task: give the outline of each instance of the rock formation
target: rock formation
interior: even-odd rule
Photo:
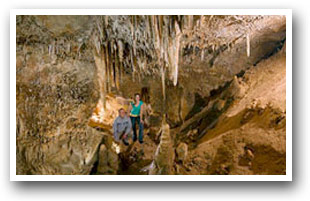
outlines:
[[[174,154],[174,150],[173,150],[171,138],[169,125],[165,123],[163,123],[162,127],[162,131],[160,139],[160,142],[156,150],[154,157],[154,161],[152,162],[149,174],[159,174],[164,175],[171,174],[173,173],[172,166],[173,168]]]
[[[181,161],[185,161],[188,154],[188,147],[186,143],[183,142],[179,144],[176,149],[177,157],[178,160]]]
[[[16,152],[17,174],[213,174],[285,174],[285,53],[286,21],[285,16],[159,16],[17,16],[16,20],[16,122],[17,148]],[[112,123],[120,106],[126,109],[135,92],[140,92],[147,107],[147,116],[145,134],[145,144],[141,146],[136,144],[126,147],[114,143],[111,134]]]

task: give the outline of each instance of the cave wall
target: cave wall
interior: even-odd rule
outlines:
[[[57,49],[45,44],[50,40],[55,40],[51,35],[46,36],[47,32],[34,23],[39,21],[30,22],[20,17],[17,22],[22,24],[23,28],[19,28],[19,24],[17,25],[16,80],[16,90],[17,146],[16,154],[17,170],[17,174],[89,174],[95,159],[98,147],[102,139],[102,135],[92,128],[87,126],[88,121],[98,101],[100,92],[99,91],[96,68],[93,62],[87,61],[87,58],[79,59],[69,55],[72,52],[68,50],[67,56],[64,49]],[[79,18],[66,22],[71,26],[77,30],[81,28],[77,22],[81,23]],[[61,34],[67,34],[67,37],[72,37],[72,32],[65,27],[56,28],[62,30]],[[61,18],[55,21],[64,20]],[[69,43],[74,49],[74,45]],[[53,25],[62,23],[53,23]]]

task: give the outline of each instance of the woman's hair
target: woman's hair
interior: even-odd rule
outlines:
[[[141,101],[141,95],[139,93],[135,93],[134,96],[134,103],[136,103],[136,96],[138,95]]]

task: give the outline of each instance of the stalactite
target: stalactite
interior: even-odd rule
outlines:
[[[106,44],[105,59],[106,57],[105,61],[106,59],[106,88],[108,94],[111,90],[110,89],[110,81],[111,83],[110,78],[110,55],[109,48],[109,44],[110,43]]]
[[[193,27],[193,15],[187,15],[187,29],[191,30]]]
[[[205,60],[204,59],[204,49],[202,49],[201,52],[201,61]]]
[[[113,81],[111,82],[112,86],[112,87],[116,88],[116,84],[117,86],[116,81],[117,77],[116,76],[116,58],[114,57],[114,53],[112,57],[113,58],[113,62],[111,68],[111,77]]]
[[[98,55],[102,48],[105,48],[106,75],[107,91],[110,91],[111,85],[118,88],[120,84],[127,68],[131,68],[132,80],[138,79],[142,75],[152,75],[160,72],[162,67],[167,74],[167,78],[172,81],[174,86],[178,85],[179,63],[181,62],[180,51],[186,47],[190,52],[184,57],[184,61],[188,60],[193,53],[191,49],[194,49],[195,54],[203,61],[210,47],[214,53],[226,44],[229,50],[232,44],[225,42],[220,36],[218,39],[213,37],[209,38],[207,36],[217,35],[214,33],[209,33],[207,30],[213,28],[215,24],[221,21],[218,16],[206,16],[202,15],[198,16],[189,15],[183,16],[171,16],[155,15],[135,16],[133,15],[128,17],[116,18],[108,16],[98,17],[94,24],[94,48]],[[246,35],[246,46],[247,56],[250,57],[250,36],[248,32]],[[49,54],[52,55],[54,47],[52,43],[48,48]],[[120,31],[119,27],[124,23],[128,23],[126,29]],[[121,39],[118,35],[125,33],[126,37]],[[200,52],[197,54],[194,48],[199,48]],[[189,40],[194,37],[200,40]],[[154,57],[150,62],[148,57]],[[199,29],[207,29],[202,31]],[[106,43],[104,47],[102,43]]]
[[[53,41],[52,46],[52,54],[50,55],[54,56],[55,54],[55,49],[56,43],[57,42]]]
[[[136,42],[137,38],[136,36],[137,28],[137,16],[133,16],[133,20],[132,23],[133,23],[131,27],[132,30],[131,31],[133,43],[133,53],[135,57],[136,55],[136,44],[137,40]]]
[[[132,81],[136,81],[135,80],[136,69],[133,55],[133,51],[131,49],[130,51],[131,60],[132,72]]]
[[[170,78],[173,82],[174,86],[178,85],[177,84],[178,76],[178,69],[179,55],[180,41],[182,34],[179,27],[178,23],[175,20],[175,38],[171,38],[169,44],[169,55],[168,53],[169,59]]]
[[[211,15],[209,18],[208,23],[208,27],[212,26],[211,25],[211,22],[214,16],[215,15]]]
[[[101,45],[99,40],[97,36],[93,36],[93,41],[95,48],[97,52],[97,54],[100,54],[101,49],[100,48]]]
[[[162,16],[157,16],[157,20],[158,34],[158,46],[159,56],[160,62],[161,62],[164,50],[163,50],[162,31],[163,25],[162,27],[163,19],[162,21]]]
[[[105,28],[107,28],[108,27],[109,17],[110,16],[106,15],[104,17]]]
[[[163,98],[164,106],[166,102],[166,98],[165,85],[165,73],[164,68],[162,65],[161,67],[160,71],[161,69],[161,73],[162,87]]]
[[[123,61],[124,57],[123,57],[124,55],[123,44],[121,40],[119,40],[117,44],[118,44],[118,48],[119,62],[119,80],[120,84],[122,83],[123,71]]]
[[[118,57],[118,90],[119,90],[122,83],[122,79],[123,77],[122,73],[123,69],[122,62],[121,63]]]
[[[96,53],[94,53],[94,58],[97,69],[97,73],[99,82],[100,94],[100,99],[103,104],[103,109],[105,109],[106,105],[106,71],[105,58],[105,54],[103,53],[100,55],[99,55]]]
[[[151,42],[150,40],[152,39],[152,27],[151,20],[151,16],[146,16],[147,29],[148,35],[147,33],[148,37],[148,40],[146,41]]]
[[[160,26],[159,24],[160,28],[160,43],[161,51],[160,49],[161,59],[164,60],[164,55],[166,50],[165,47],[165,38],[169,36],[166,36],[166,26],[164,24],[164,20],[163,16],[160,16]]]
[[[114,57],[115,61],[114,70],[114,80],[116,89],[118,92],[120,87],[119,85],[120,81],[119,78],[120,80],[119,75],[120,75],[119,70],[120,70],[119,65],[120,62],[119,61],[118,49],[115,43],[114,45]]]
[[[143,70],[146,71],[147,69],[147,58],[144,52],[143,63]]]
[[[250,57],[250,35],[248,32],[246,36],[247,52],[247,57]]]
[[[161,57],[160,50],[161,50],[160,43],[160,37],[158,25],[158,17],[156,16],[151,16],[153,17],[154,37],[154,45],[156,54],[158,58],[159,61],[160,59],[160,55]]]
[[[53,55],[52,54],[52,51],[53,47],[51,43],[49,46],[48,44],[48,48],[49,56]]]
[[[99,34],[100,38],[103,38],[104,37],[102,27],[101,28],[100,23],[98,19],[96,22],[96,23]]]
[[[168,58],[168,50],[167,52],[169,45],[169,41],[168,43],[169,35],[169,28],[168,23],[169,25],[169,18],[168,20],[166,15],[163,19],[163,23],[161,39],[161,54],[162,62],[164,62],[164,66],[169,63]]]
[[[204,15],[201,15],[199,21],[199,28],[202,28],[204,20]]]
[[[110,46],[111,52],[110,56],[111,60],[111,64],[110,69],[111,73],[110,77],[111,75],[111,87],[115,87],[114,88],[116,87],[115,72],[115,61],[116,59],[114,53],[115,55],[115,45],[114,41],[109,42],[112,44]]]
[[[142,70],[142,59],[140,53],[137,57],[137,63],[139,71],[140,73]]]
[[[66,53],[69,54],[71,51],[71,44],[69,42],[67,45]]]
[[[131,16],[130,25],[131,32],[131,36],[134,37],[134,16]]]
[[[113,76],[114,78],[113,73],[113,61],[114,61],[113,57],[113,53],[112,42],[110,42],[109,49],[109,92],[111,92],[111,88],[113,87],[113,82],[114,84],[113,79],[114,81]]]
[[[155,49],[156,51],[156,35],[155,35],[156,33],[155,28],[156,30],[155,23],[155,16],[153,15],[151,16],[149,16],[150,24],[150,29],[151,33],[150,31],[151,37],[151,42],[152,42]]]

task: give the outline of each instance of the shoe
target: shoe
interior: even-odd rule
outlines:
[[[143,144],[145,142],[143,141],[139,141],[140,144]]]
[[[137,140],[137,138],[133,138],[133,142],[136,142]]]
[[[124,145],[129,146],[129,143],[127,141],[123,140],[122,140],[124,144]]]

